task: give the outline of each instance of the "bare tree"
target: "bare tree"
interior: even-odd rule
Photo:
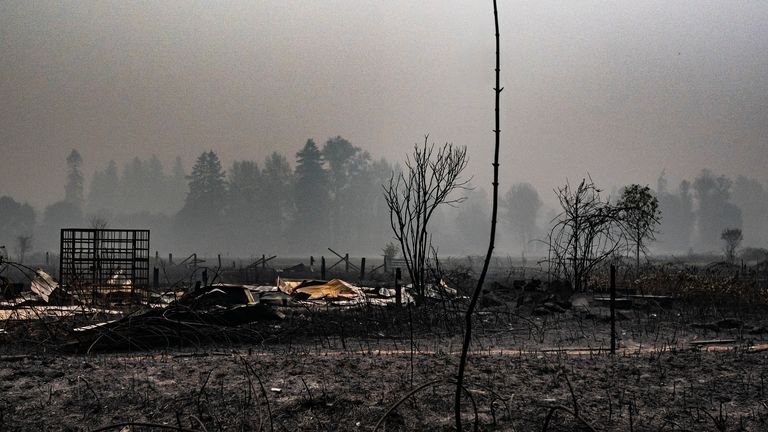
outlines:
[[[456,381],[456,386],[454,398],[454,417],[457,432],[462,432],[461,407],[464,375],[472,336],[472,316],[478,301],[480,293],[483,287],[495,245],[498,206],[499,166],[500,135],[501,131],[500,124],[500,96],[503,89],[500,84],[500,42],[498,14],[496,0],[493,0],[493,7],[496,51],[495,78],[495,86],[494,90],[495,100],[494,156],[493,165],[493,195],[489,242],[482,269],[480,274],[465,315],[465,329]],[[478,425],[474,424],[476,431]]]
[[[101,214],[94,214],[89,217],[89,223],[92,229],[97,229],[102,230],[107,228],[109,224],[108,219],[105,215]]]
[[[725,245],[724,250],[726,257],[727,262],[732,263],[735,261],[735,255],[736,250],[740,245],[743,238],[742,230],[738,228],[729,228],[722,231],[721,235],[721,239],[725,241]]]
[[[555,191],[561,207],[562,211],[553,221],[555,222],[548,236],[549,250],[548,260],[551,272],[572,282],[576,292],[586,289],[589,276],[593,270],[607,258],[620,250],[626,242],[620,226],[620,217],[621,209],[602,199],[600,195],[601,190],[597,188],[591,180],[583,179],[575,190],[568,183]]]
[[[399,252],[399,248],[398,245],[393,242],[389,241],[382,250],[385,260],[390,259],[395,259]]]
[[[27,254],[32,248],[32,235],[19,235],[16,239],[16,251],[19,263],[23,264],[24,261]]]
[[[419,298],[419,302],[423,302],[427,275],[426,264],[431,248],[431,236],[428,230],[429,223],[436,209],[442,205],[453,205],[463,201],[465,197],[454,197],[452,193],[465,187],[468,181],[463,179],[461,175],[468,161],[465,147],[456,147],[451,144],[445,144],[436,151],[434,144],[428,144],[428,135],[422,145],[415,145],[413,152],[406,160],[404,171],[393,173],[388,184],[383,186],[385,199],[390,212],[390,222],[395,238],[399,243],[413,287]]]

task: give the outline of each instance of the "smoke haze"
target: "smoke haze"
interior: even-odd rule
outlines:
[[[73,148],[82,154],[87,197],[91,177],[114,159],[121,170],[136,157],[146,160],[156,155],[169,176],[177,155],[188,171],[203,151],[215,150],[227,171],[235,160],[262,160],[274,151],[285,155],[290,164],[309,137],[321,143],[339,134],[373,156],[396,164],[427,132],[434,141],[468,146],[473,184],[489,188],[492,150],[493,64],[492,16],[486,3],[459,1],[346,1],[312,2],[1,2],[0,12],[0,193],[33,205],[41,216],[44,207],[63,198],[67,156]],[[761,2],[564,2],[515,2],[502,9],[502,190],[518,182],[531,182],[546,204],[553,205],[552,189],[567,179],[578,180],[587,173],[609,190],[631,183],[655,185],[663,168],[674,191],[682,178],[693,180],[704,167],[734,179],[741,175],[768,183],[768,4]]]

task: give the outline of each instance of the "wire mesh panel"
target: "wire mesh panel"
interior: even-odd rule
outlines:
[[[60,246],[60,283],[70,289],[98,292],[112,292],[121,291],[132,292],[136,289],[149,289],[149,247],[150,237],[149,230],[91,229],[69,229],[61,229]]]

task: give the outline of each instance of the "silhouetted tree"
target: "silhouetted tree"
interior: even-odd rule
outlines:
[[[658,238],[662,247],[668,250],[681,251],[688,249],[690,244],[692,229],[695,219],[695,214],[693,210],[693,198],[691,194],[691,184],[686,180],[681,180],[676,193],[668,192],[667,187],[667,181],[663,171],[657,182],[657,198],[659,202],[659,210],[665,216],[661,226]]]
[[[530,183],[519,183],[511,186],[501,201],[503,212],[502,214],[506,222],[512,226],[518,238],[522,245],[522,251],[525,254],[537,230],[536,223],[537,217],[542,205],[539,195],[535,188]]]
[[[768,245],[768,192],[762,183],[755,179],[739,175],[733,185],[733,203],[741,209],[743,222],[743,230],[747,244],[756,245]]]
[[[348,190],[353,183],[353,170],[357,170],[358,175],[362,173],[366,160],[354,157],[360,154],[361,150],[342,137],[338,136],[326,141],[321,152],[324,160],[328,167],[328,194],[331,201],[329,208],[330,224],[329,241],[335,244],[340,238],[350,241],[346,233],[349,227],[349,220],[343,216],[348,213],[349,195]]]
[[[624,188],[617,206],[620,211],[620,219],[626,235],[629,240],[633,244],[635,249],[636,268],[639,272],[640,264],[640,252],[647,253],[647,241],[653,241],[657,232],[657,227],[661,220],[661,214],[658,208],[658,200],[653,194],[649,186],[642,186],[635,183]]]
[[[3,195],[0,199],[0,245],[6,245],[9,249],[18,236],[23,235],[27,235],[32,232],[35,225],[35,211],[29,204],[16,202],[13,198]]]
[[[65,186],[65,201],[79,207],[82,207],[84,196],[84,180],[81,169],[82,162],[82,158],[80,154],[77,150],[72,150],[66,159],[67,165],[67,180]]]
[[[549,257],[550,271],[571,281],[576,291],[586,290],[589,277],[593,270],[605,260],[619,250],[624,243],[620,228],[619,209],[602,199],[601,192],[591,180],[583,179],[575,190],[569,183],[555,191],[562,211],[555,219],[555,223],[549,234]]]
[[[731,180],[723,176],[716,177],[710,170],[703,170],[699,176],[695,179],[693,185],[698,203],[697,218],[701,245],[705,247],[711,247],[717,243],[718,236],[726,227],[742,227],[741,210],[729,201],[730,197]]]
[[[138,213],[142,207],[146,205],[147,198],[146,194],[147,190],[145,179],[146,179],[146,172],[144,164],[140,158],[135,157],[125,165],[120,183],[121,187],[121,194],[120,198],[121,210],[126,213]]]
[[[262,178],[264,190],[269,196],[268,205],[264,205],[265,242],[273,247],[283,243],[285,233],[293,216],[294,205],[293,184],[293,173],[287,158],[276,151],[265,158]]]
[[[335,236],[334,242],[338,242],[341,238],[348,248],[365,245],[371,240],[369,228],[375,219],[375,210],[376,200],[381,199],[380,188],[381,183],[377,183],[373,169],[369,153],[364,151],[358,151],[346,162],[347,180],[343,188],[337,190],[334,202],[335,215],[333,221]],[[380,244],[377,240],[373,244]]]
[[[440,212],[453,211],[453,215],[445,217],[442,224],[435,223],[435,234],[445,239],[441,241],[441,251],[448,250],[464,255],[480,255],[486,245],[489,200],[485,189],[481,188],[467,187],[464,193],[465,201],[457,208],[443,207]]]
[[[206,216],[220,214],[226,202],[226,188],[225,175],[222,169],[220,161],[217,155],[212,150],[201,154],[198,158],[189,177],[189,190],[185,201],[185,205],[182,211],[189,212]]]
[[[46,249],[58,247],[60,228],[74,228],[81,227],[84,222],[83,214],[80,206],[66,201],[59,201],[46,207],[44,213],[39,235],[37,236],[39,246]]]
[[[183,229],[187,231],[187,235],[194,237],[193,246],[197,248],[214,246],[221,241],[221,219],[227,198],[227,192],[225,178],[218,156],[212,151],[201,153],[196,162],[189,177],[189,189],[184,206],[180,211],[178,216]],[[202,252],[210,252],[209,249]]]
[[[32,235],[21,235],[17,236],[16,243],[16,248],[17,258],[18,262],[23,264],[27,254],[31,251],[32,247]]]
[[[261,179],[261,173],[255,161],[235,161],[229,172],[228,204],[226,215],[227,226],[229,227],[229,238],[228,247],[237,251],[245,251],[254,246],[262,244],[262,233],[266,228],[262,210],[267,202]]]
[[[120,183],[116,163],[111,159],[104,171],[95,171],[90,184],[87,208],[92,212],[104,211],[113,212],[121,209],[117,206],[120,198]]]
[[[428,225],[439,206],[461,203],[465,197],[452,197],[452,193],[466,186],[467,181],[462,179],[461,175],[467,164],[466,148],[446,144],[435,151],[434,144],[429,145],[426,137],[423,145],[415,145],[412,155],[405,161],[405,170],[392,175],[388,184],[384,186],[384,195],[390,210],[390,223],[395,237],[400,244],[402,253],[413,287],[419,298],[420,303],[423,302],[427,276],[427,260],[432,248],[432,240]]]
[[[107,229],[109,225],[109,218],[106,214],[102,213],[96,213],[98,214],[93,214],[88,217],[88,220],[90,228],[100,230]]]
[[[729,228],[722,231],[721,235],[721,239],[725,242],[724,250],[727,262],[732,263],[734,262],[736,254],[736,250],[739,246],[743,238],[742,230],[738,228]]]
[[[365,243],[365,247],[370,247],[381,244],[391,239],[391,234],[389,220],[389,208],[384,197],[381,193],[381,186],[387,183],[394,172],[401,172],[400,168],[392,165],[385,158],[381,158],[372,162],[370,169],[370,174],[372,183],[370,193],[372,200],[370,209],[373,216],[368,222],[367,232],[369,236]]]
[[[349,181],[350,162],[354,156],[361,151],[358,147],[353,146],[349,141],[339,136],[328,139],[324,145],[322,151],[323,158],[328,163],[329,185],[332,191],[340,189],[346,186]]]
[[[294,190],[296,213],[293,222],[293,229],[292,233],[297,245],[301,246],[308,252],[317,252],[327,247],[323,243],[327,240],[328,220],[328,205],[329,201],[328,188],[328,175],[323,166],[323,156],[313,140],[309,139],[301,151],[297,153],[297,163],[295,173],[295,183]]]

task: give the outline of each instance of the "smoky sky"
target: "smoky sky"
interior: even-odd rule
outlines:
[[[63,197],[64,158],[73,147],[81,151],[87,176],[113,159],[121,165],[128,159],[156,154],[168,167],[179,154],[188,168],[200,152],[213,148],[228,166],[235,159],[260,159],[275,149],[291,158],[310,136],[320,142],[339,134],[376,156],[398,161],[428,132],[431,140],[468,146],[471,162],[469,170],[476,185],[489,186],[493,139],[493,20],[490,1],[280,1],[232,2],[0,1],[0,192],[40,206]],[[502,47],[502,189],[517,181],[529,181],[545,192],[566,180],[589,174],[600,184],[654,183],[664,167],[673,178],[693,177],[703,167],[732,177],[743,173],[768,182],[768,3],[758,1],[504,2],[499,3]]]

